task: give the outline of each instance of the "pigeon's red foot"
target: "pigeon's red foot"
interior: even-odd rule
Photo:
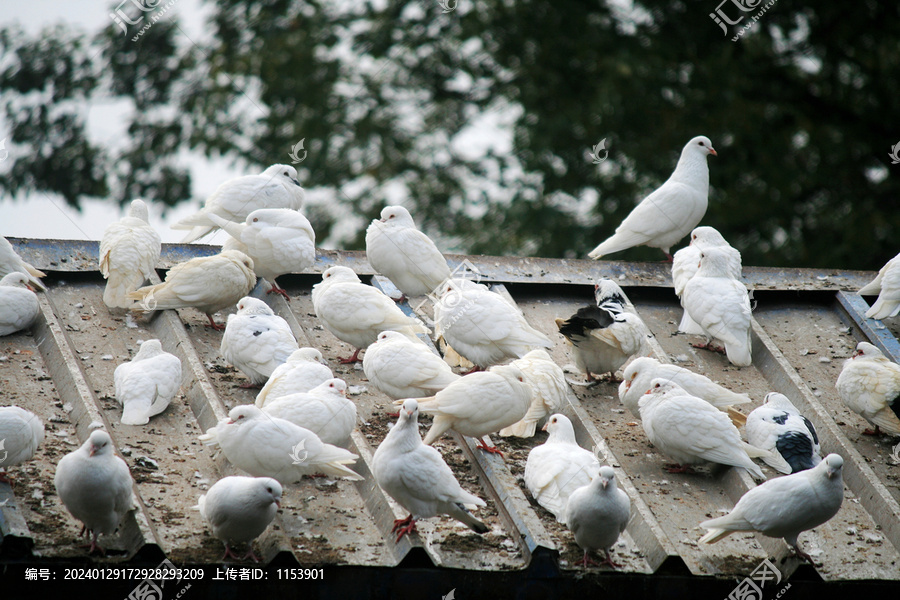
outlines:
[[[724,354],[726,353],[725,348],[711,343],[707,342],[705,343],[692,343],[691,346],[698,349],[704,349],[713,352]]]
[[[678,464],[667,464],[663,466],[665,470],[670,473],[677,473],[694,474],[695,472],[691,466],[687,466]]]
[[[674,257],[672,254],[666,253],[665,252],[666,258],[666,262],[670,263],[674,263]]]
[[[399,418],[400,414],[400,412],[398,411],[396,412],[391,412],[387,413],[388,416],[392,418]]]
[[[217,324],[213,319],[211,315],[207,314],[209,322],[206,326],[211,328],[217,331],[224,331],[226,325]]]
[[[476,365],[469,369],[469,370],[462,373],[462,375],[467,375],[476,372],[482,371],[485,370],[481,367],[477,365]]]
[[[417,531],[415,520],[411,513],[407,518],[395,520],[394,525],[392,529],[392,533],[398,533],[396,540],[398,543],[403,536]]]
[[[815,564],[813,558],[808,554],[800,550],[799,546],[793,546],[794,554],[799,558],[811,564]]]
[[[290,298],[287,293],[285,289],[278,287],[274,282],[271,289],[265,293],[270,294],[275,293],[280,295],[284,297],[288,301],[290,301]]]
[[[582,560],[576,561],[575,565],[579,565],[587,568],[590,566],[597,566],[601,565],[589,557],[588,552],[589,551],[585,551]]]
[[[241,389],[260,389],[262,388],[262,384],[254,383],[250,382],[246,382],[237,386]]]
[[[348,358],[338,358],[340,364],[350,364],[358,362],[363,362],[358,356],[362,349],[357,349],[352,356]]]
[[[614,569],[621,568],[622,565],[613,561],[611,557],[611,551],[606,551],[606,558],[599,564],[603,565],[607,565]]]
[[[880,428],[876,425],[874,430],[869,428],[866,428],[862,433],[862,435],[871,436],[877,436],[881,434]]]
[[[504,456],[502,452],[495,446],[491,446],[487,445],[487,443],[482,440],[477,440],[476,447],[482,450],[492,454],[496,454],[503,458]]]
[[[408,297],[404,294],[403,294],[398,298],[392,298],[392,299],[396,304],[400,304],[404,303],[408,301]]]

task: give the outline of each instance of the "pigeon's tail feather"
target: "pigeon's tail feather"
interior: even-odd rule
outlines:
[[[871,419],[871,423],[888,433],[892,435],[900,435],[900,419],[894,411],[900,409],[900,400],[895,400],[892,404],[876,413]]]
[[[205,445],[212,446],[218,446],[219,444],[218,433],[216,427],[212,427],[204,434],[200,435],[198,439]]]
[[[527,438],[535,436],[537,420],[523,418],[523,419],[512,425],[502,429],[499,431],[499,435],[503,437],[513,436]]]
[[[882,286],[882,276],[880,272],[879,275],[871,282],[859,290],[857,294],[861,296],[866,295],[875,295],[880,294]]]
[[[144,401],[140,399],[124,402],[121,423],[127,425],[143,425],[149,423],[149,410],[151,405],[150,401]]]
[[[364,479],[362,476],[340,463],[323,463],[318,465],[318,471],[330,476],[344,478],[353,481],[360,481]]]
[[[636,232],[625,230],[617,230],[612,236],[600,244],[588,254],[589,258],[596,260],[603,256],[621,251],[644,243],[648,240],[647,236]]]
[[[875,303],[869,309],[866,313],[866,317],[880,320],[896,316],[900,313],[900,301],[894,300],[889,300],[879,296]]]
[[[114,273],[108,278],[103,297],[104,303],[108,306],[114,308],[130,308],[134,306],[134,300],[129,298],[129,294],[137,289],[145,280],[142,274],[136,274],[131,277],[122,277]]]
[[[713,544],[730,535],[734,531],[722,529],[711,529],[703,536],[699,539],[699,543]]]
[[[748,456],[752,458],[766,458],[772,456],[772,452],[752,445],[745,442],[742,442],[743,447]]]
[[[24,265],[28,275],[30,276],[29,283],[33,285],[42,291],[47,291],[47,289],[39,279],[46,276],[47,274],[35,268],[29,264]]]
[[[730,362],[736,366],[743,367],[752,365],[750,334],[748,329],[748,333],[746,343],[731,344],[726,343],[726,355]]]
[[[703,329],[691,317],[685,309],[681,322],[678,327],[678,331],[688,334],[695,335],[704,335]]]
[[[454,503],[449,508],[448,513],[450,516],[460,521],[466,525],[473,531],[480,534],[486,533],[491,530],[483,523],[466,510],[464,506],[458,503]]]
[[[437,415],[434,419],[431,427],[423,441],[424,444],[428,445],[432,443],[436,440],[444,433],[451,428],[452,423],[448,418],[442,415]]]
[[[190,243],[195,241],[205,236],[210,233],[217,228],[213,226],[199,226],[194,228],[182,239],[181,243]]]

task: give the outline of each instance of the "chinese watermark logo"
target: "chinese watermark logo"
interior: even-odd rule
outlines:
[[[301,440],[298,444],[293,447],[289,457],[293,460],[292,464],[297,465],[304,465],[308,458],[308,451],[305,450],[305,440]]]
[[[144,311],[148,312],[156,310],[158,304],[155,298],[154,290],[151,290],[138,304]]]
[[[8,451],[6,451],[4,447],[5,441],[5,437],[4,439],[0,439],[0,451],[2,451],[2,456],[0,456],[0,466],[5,461],[8,456]]]
[[[170,590],[182,581],[182,570],[177,568],[170,560],[166,559],[154,569],[145,569],[150,572],[148,577],[141,582],[126,598],[126,600],[164,600],[163,588],[168,584]],[[185,587],[175,594],[170,595],[173,600],[178,600],[192,586],[189,582]]]
[[[891,459],[895,465],[900,465],[900,442],[892,448]],[[0,442],[0,448],[2,448],[2,442]],[[2,459],[0,459],[0,463],[2,463]]]
[[[305,137],[296,144],[291,148],[291,152],[289,154],[290,158],[292,159],[291,164],[298,164],[304,160],[307,156],[307,152],[304,148]],[[302,152],[302,157],[298,155],[301,150]]]
[[[900,142],[899,142],[891,148],[891,152],[889,155],[892,160],[892,164],[900,164]],[[2,149],[2,144],[6,140],[0,141],[0,149]],[[0,161],[1,160],[6,157],[0,157]]]
[[[608,156],[608,151],[606,148],[606,139],[608,138],[603,138],[597,145],[593,146],[590,155],[592,159],[593,164],[599,164],[603,162]],[[601,152],[604,153],[602,157],[600,156]]]
[[[443,596],[442,595],[442,600],[455,600],[455,588],[453,588],[447,595]]]
[[[163,0],[123,0],[109,16],[113,22],[121,28],[122,32],[127,35],[128,31],[127,25],[136,25],[144,20],[144,13],[148,13],[158,8]],[[169,2],[147,20],[131,41],[136,41],[158,21],[178,0],[169,0]],[[138,12],[131,11],[136,18],[132,19],[126,12],[123,7],[130,3],[136,7]]]
[[[768,559],[764,559],[761,564],[732,591],[728,596],[726,600],[762,600],[763,595],[762,589],[771,581],[775,586],[781,582],[782,575],[775,565],[771,563]],[[792,585],[788,584],[784,588],[779,591],[775,598],[780,598]]]
[[[438,0],[438,3],[442,10],[444,14],[452,12],[457,8],[458,4],[458,0]]]
[[[441,321],[442,331],[447,331],[466,311],[469,307],[473,305],[473,301],[464,297],[466,282],[479,283],[481,279],[481,275],[476,266],[465,258],[439,286],[433,289],[421,303],[414,307],[414,311],[420,314],[423,306],[429,301],[433,303],[435,317],[434,321]],[[434,327],[436,322],[431,322],[427,324]],[[442,319],[440,315],[449,315]]]
[[[730,3],[734,5],[740,12],[747,13],[756,10],[762,4],[763,0],[722,0],[716,8],[714,12],[709,15],[714,21],[723,31],[723,35],[728,35],[728,25],[734,26],[744,21],[745,15],[738,13],[738,17],[733,19],[728,16],[723,9],[723,5]],[[765,12],[775,4],[778,0],[769,0],[756,15],[750,17],[750,19],[737,33],[730,41],[735,42],[759,20]]]

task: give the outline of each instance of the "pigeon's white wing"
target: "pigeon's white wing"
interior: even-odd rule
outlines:
[[[394,470],[393,474],[397,477],[407,495],[416,501],[427,503],[459,503],[478,506],[486,506],[485,502],[479,498],[463,490],[454,475],[437,450],[429,446],[422,445],[417,447],[415,451],[403,454],[403,463],[401,468]]]
[[[127,298],[127,294],[137,289],[149,276],[159,260],[161,244],[159,235],[141,218],[128,217],[110,225],[105,231],[100,245],[99,264],[102,275],[108,279],[104,294],[104,301],[108,306],[126,308],[132,305],[133,301]]]
[[[423,332],[427,331],[423,326],[402,312],[391,299],[371,286],[352,283],[336,283],[327,290],[327,299],[318,303],[317,310],[319,317],[329,323],[336,324],[342,329],[352,330],[383,330],[401,328],[405,326],[411,326]]]
[[[227,331],[227,337],[223,336],[221,351],[227,361],[236,366],[246,366],[268,377],[278,365],[283,364],[294,350],[298,350],[298,345],[289,328],[280,317],[272,315],[230,315]]]
[[[881,287],[879,295],[876,301],[866,313],[867,318],[883,319],[897,316],[900,312],[900,257],[892,260],[884,269],[884,274],[881,278]]]
[[[696,246],[690,245],[677,251],[673,256],[672,273],[673,284],[676,295],[680,297],[688,281],[699,271],[700,251]]]
[[[705,402],[701,404],[693,403],[689,405],[677,398],[660,403],[655,412],[654,418],[656,433],[664,438],[667,446],[671,446],[691,455],[722,464],[732,464],[742,456],[746,459],[746,453],[742,448],[740,436],[728,417]],[[659,427],[660,422],[665,424],[664,429]]]

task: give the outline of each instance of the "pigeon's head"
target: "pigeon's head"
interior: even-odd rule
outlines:
[[[291,364],[296,364],[306,362],[315,362],[323,364],[327,364],[324,359],[320,351],[314,348],[309,347],[305,347],[294,351],[288,358],[287,362]]]
[[[252,403],[248,405],[240,405],[233,408],[229,413],[229,421],[226,423],[230,425],[238,424],[242,424],[252,419],[262,415],[262,411]]]
[[[832,453],[825,457],[821,464],[825,471],[826,477],[830,479],[839,478],[842,476],[842,467],[844,462],[842,457],[838,454]]]
[[[706,247],[701,252],[699,266],[700,272],[705,276],[728,276],[729,270],[729,257],[725,248],[711,247]]]
[[[509,364],[507,365],[502,365],[491,367],[488,372],[496,373],[509,380],[517,381],[523,384],[527,381],[524,374],[518,367]]]
[[[399,332],[395,331],[382,331],[378,336],[376,342],[387,343],[393,341],[397,341],[410,340],[405,335]]]
[[[260,502],[262,508],[267,507],[274,503],[280,509],[283,490],[281,485],[276,479],[265,477],[253,478],[257,487],[257,492]]]
[[[238,314],[247,315],[274,315],[274,311],[262,300],[249,296],[244,296],[237,304]]]
[[[691,234],[691,240],[690,245],[721,246],[727,245],[727,242],[721,234],[715,228],[708,226],[702,226],[694,229]]]
[[[238,250],[232,249],[228,250],[223,250],[218,256],[228,258],[242,265],[251,271],[254,269],[254,264],[252,259],[244,253]]]
[[[331,378],[315,388],[322,392],[329,393],[336,393],[343,397],[347,397],[348,386],[344,380],[337,378]]]
[[[89,456],[101,456],[112,453],[112,442],[111,438],[107,432],[99,429],[93,431],[89,437],[85,445],[87,446],[89,452]]]
[[[771,392],[766,395],[764,399],[764,404],[772,408],[779,410],[785,410],[791,412],[797,412],[796,409],[789,399],[783,394],[776,392]]]
[[[361,282],[359,278],[353,270],[344,266],[334,266],[323,272],[322,276],[323,282],[352,282],[359,283]]]
[[[133,360],[138,360],[156,356],[163,353],[161,342],[157,339],[153,339],[142,342],[139,350]]]
[[[290,209],[279,209],[265,208],[252,211],[246,218],[245,225],[258,229],[262,229],[277,225],[287,216],[297,212]]]
[[[548,442],[551,439],[555,440],[560,439],[574,441],[575,437],[574,428],[569,418],[562,414],[557,413],[550,416],[542,428],[542,431],[547,431],[549,434]]]
[[[416,399],[410,398],[403,401],[401,409],[399,413],[400,422],[405,422],[409,420],[417,423],[418,413],[418,403]]]
[[[687,153],[695,153],[700,155],[704,158],[709,155],[718,156],[710,140],[705,136],[696,136],[689,141],[685,146],[682,152],[683,157]]]
[[[0,281],[0,286],[18,287],[25,288],[31,291],[35,289],[30,285],[28,276],[20,272],[13,272],[4,276]]]
[[[302,187],[298,180],[297,172],[295,168],[289,165],[275,164],[266,169],[263,173],[264,176],[274,178],[278,178],[284,183],[289,183],[298,187]]]
[[[687,393],[684,390],[674,382],[668,379],[662,378],[654,378],[650,384],[650,388],[645,393],[645,395],[683,395]]]
[[[658,361],[650,357],[638,357],[631,362],[626,368],[623,373],[623,382],[625,386],[625,390],[629,390],[631,386],[639,376],[658,365]]]
[[[531,360],[541,360],[552,361],[552,359],[547,351],[543,348],[537,348],[530,351],[522,357],[522,359]]]
[[[598,478],[600,486],[605,490],[611,487],[612,490],[616,488],[615,470],[611,467],[605,465],[600,467]]]
[[[618,284],[609,279],[599,279],[595,285],[594,295],[597,306],[601,305],[608,302],[616,304],[623,308],[627,301],[624,292]]]
[[[149,212],[146,203],[141,199],[135,199],[130,203],[129,217],[136,218],[149,223]]]
[[[856,354],[851,358],[861,357],[872,358],[879,357],[883,357],[883,353],[878,348],[872,344],[867,342],[859,342],[856,348]]]
[[[415,228],[415,223],[409,212],[405,207],[399,206],[386,206],[380,213],[380,221],[392,227],[411,227]]]

